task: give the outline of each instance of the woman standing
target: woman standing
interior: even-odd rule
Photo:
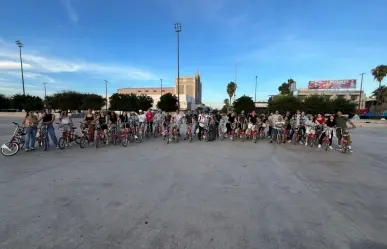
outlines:
[[[25,151],[35,150],[34,146],[35,146],[36,137],[37,129],[38,119],[34,112],[33,111],[29,111],[26,116],[22,122],[27,128],[26,131],[26,137],[24,147]]]
[[[95,126],[93,122],[95,119],[94,113],[93,115],[91,108],[90,110],[89,108],[84,118],[84,122],[85,120],[87,127],[88,125],[88,132],[89,140],[90,142],[94,142],[94,140]]]

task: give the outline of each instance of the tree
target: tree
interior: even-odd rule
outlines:
[[[40,110],[44,108],[43,102],[41,98],[37,96],[26,95],[18,94],[17,94],[12,97],[12,105],[14,109],[24,110],[29,111],[34,110]]]
[[[386,102],[387,102],[387,87],[385,86],[380,86],[372,92],[372,96],[376,98],[377,103],[381,105],[382,104]]]
[[[62,91],[46,97],[46,101],[45,102],[47,107],[54,109],[65,110],[81,110],[82,105],[84,96],[84,94],[78,92],[72,91]]]
[[[231,81],[227,86],[227,93],[229,97],[229,103],[231,103],[231,99],[233,95],[234,97],[237,88],[237,84]]]
[[[110,108],[111,110],[130,111],[138,111],[138,103],[137,96],[134,94],[121,94],[115,93],[109,98]]]
[[[178,108],[178,100],[176,96],[177,95],[173,95],[170,93],[166,93],[160,97],[160,101],[158,101],[157,106],[160,110],[167,112],[173,112],[177,110]]]
[[[150,109],[153,105],[154,100],[150,96],[143,94],[138,96],[137,97],[137,106],[138,110],[137,111],[141,109],[142,110],[146,110]]]
[[[0,94],[0,110],[10,109],[11,107],[11,99],[2,94]]]
[[[80,108],[82,110],[92,109],[93,110],[99,110],[105,105],[106,101],[102,96],[95,94],[83,94],[82,99],[82,104]]]
[[[374,80],[377,80],[379,83],[379,89],[381,86],[381,84],[384,78],[387,74],[387,65],[380,65],[375,68],[371,70],[372,75],[374,76]]]
[[[353,114],[355,111],[358,105],[350,100],[348,100],[343,97],[339,97],[337,98],[336,98],[329,103],[330,105],[329,111],[325,113],[330,113],[332,114],[338,112],[336,111],[341,111],[342,113],[349,114]]]
[[[314,114],[325,114],[326,112],[330,112],[331,105],[330,101],[329,96],[315,95],[311,95],[301,101],[303,106],[304,106],[303,110],[307,113]]]
[[[289,112],[294,113],[298,110],[302,110],[303,106],[299,98],[296,97],[291,95],[279,95],[281,96],[276,96],[269,98],[268,105],[268,107],[269,111],[273,112],[278,111],[281,113],[285,113],[287,111],[291,111]]]
[[[245,113],[249,113],[254,110],[254,102],[251,97],[244,95],[243,96],[235,100],[233,104],[234,111],[238,112],[236,113],[241,113],[243,110]]]
[[[222,113],[226,113],[228,112],[230,108],[230,104],[229,99],[224,99],[224,104],[221,110],[219,111]]]
[[[279,91],[281,95],[287,95],[293,93],[291,92],[292,88],[292,84],[293,86],[296,82],[292,79],[288,79],[287,82],[282,83],[280,87],[278,87],[278,91]]]

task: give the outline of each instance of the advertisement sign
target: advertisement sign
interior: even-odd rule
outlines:
[[[311,89],[355,89],[356,87],[356,79],[352,79],[350,80],[329,80],[313,81],[309,81],[308,88]]]

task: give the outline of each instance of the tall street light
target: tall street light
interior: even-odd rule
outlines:
[[[160,88],[160,96],[162,96],[162,85],[163,81],[164,80],[160,79],[160,85],[161,83]]]
[[[107,87],[108,81],[107,80],[103,80],[105,81],[105,90],[106,104],[105,108],[106,112],[107,110],[108,106],[107,108],[108,103],[107,94]]]
[[[257,88],[257,80],[258,76],[256,76],[255,79],[256,79],[255,84],[255,98],[254,102],[256,102],[256,98]]]
[[[362,73],[360,74],[361,76],[361,82],[359,94],[359,108],[358,106],[359,113],[360,115],[361,103],[362,90],[363,80],[363,75],[366,73]]]
[[[23,95],[25,95],[25,91],[24,78],[23,67],[22,56],[21,49],[23,46],[22,42],[19,40],[18,40],[15,42],[19,48],[20,61],[21,65],[21,69],[22,83]]]
[[[177,77],[178,85],[178,110],[180,110],[180,102],[179,98],[180,90],[180,43],[179,45],[180,41],[179,35],[181,31],[181,24],[179,23],[175,23],[175,31],[177,34],[177,73],[178,73]]]
[[[44,97],[46,100],[46,87],[47,83],[45,82],[41,83],[44,85]]]

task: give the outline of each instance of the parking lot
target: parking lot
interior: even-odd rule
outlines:
[[[76,145],[61,151],[51,147],[49,151],[21,152],[12,157],[0,157],[0,248],[18,249],[35,248],[106,248],[193,249],[285,248],[308,249],[315,248],[382,249],[387,248],[387,130],[382,128],[360,128],[352,132],[354,154],[342,154],[336,151],[325,151],[300,145],[274,145],[262,140],[257,143],[236,141],[192,142],[182,141],[178,144],[164,145],[162,139],[150,139],[141,144],[131,144],[126,147],[110,145],[106,147],[81,149]],[[13,132],[12,118],[0,118],[0,142],[5,142]]]

